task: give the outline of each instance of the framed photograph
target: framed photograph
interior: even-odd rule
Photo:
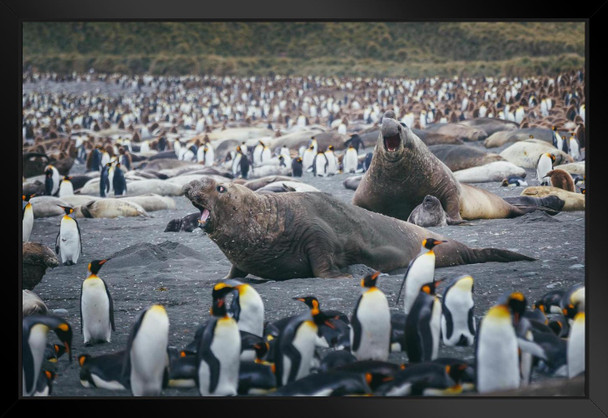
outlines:
[[[587,4],[575,15],[551,15],[536,2],[508,16],[474,3],[466,6],[344,2],[293,4],[163,2],[50,3],[30,0],[3,3],[4,50],[13,64],[9,97],[18,96],[14,120],[21,222],[18,231],[18,319],[21,323],[17,395],[5,414],[20,414],[51,401],[158,408],[210,406],[212,401],[247,413],[255,403],[266,414],[391,415],[497,415],[606,416],[605,315],[606,277],[601,261],[606,224],[598,185],[601,149],[601,120],[591,109],[601,105],[601,71],[592,69],[606,6]]]

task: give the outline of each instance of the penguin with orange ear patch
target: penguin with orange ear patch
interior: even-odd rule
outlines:
[[[419,294],[414,303],[411,310],[408,314],[405,325],[405,340],[406,350],[410,363],[417,363],[437,359],[440,338],[442,310],[441,302],[435,293],[436,286],[442,281],[438,280],[427,283],[421,286]]]

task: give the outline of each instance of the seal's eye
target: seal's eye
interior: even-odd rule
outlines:
[[[216,190],[220,193],[222,193],[226,192],[227,189],[223,186],[219,185],[221,186],[217,186]]]

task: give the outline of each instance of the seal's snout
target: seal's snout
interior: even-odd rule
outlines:
[[[386,151],[393,152],[398,150],[401,143],[401,139],[400,132],[402,128],[398,122],[394,119],[392,119],[384,116],[381,127],[381,132],[383,139],[384,147]]]

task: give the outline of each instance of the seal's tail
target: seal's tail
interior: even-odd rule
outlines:
[[[452,253],[451,256],[443,256],[440,252],[441,248],[438,246],[436,262],[436,267],[445,267],[457,265],[482,263],[489,262],[502,262],[525,261],[535,261],[536,259],[516,252],[502,249],[492,248],[470,248],[463,245],[456,252],[456,254]]]

